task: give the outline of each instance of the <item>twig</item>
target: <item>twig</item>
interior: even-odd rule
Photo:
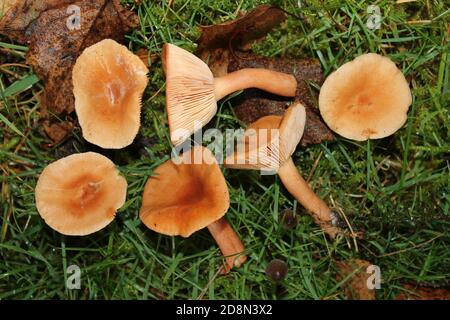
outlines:
[[[311,179],[316,169],[321,158],[323,154],[323,151],[321,151],[319,155],[314,162],[312,169],[311,169],[307,179],[306,180],[309,184],[309,182]]]
[[[210,286],[219,274],[222,274],[224,266],[222,264],[221,266],[209,281],[206,286],[205,286],[200,294],[197,299],[200,300],[204,299],[203,298]]]
[[[330,198],[333,205],[333,207],[337,208],[337,209],[344,218],[345,221],[350,230],[350,235],[353,240],[356,252],[360,252],[359,251],[358,245],[356,239],[358,235],[354,231],[351,224],[346,216],[345,212],[343,210],[340,206],[336,206],[334,199],[330,194]]]

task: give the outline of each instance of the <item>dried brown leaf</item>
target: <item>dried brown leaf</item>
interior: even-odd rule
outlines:
[[[53,142],[54,144],[58,144],[59,143],[67,137],[71,132],[74,127],[73,123],[69,122],[65,122],[51,123],[48,119],[43,122],[44,131]]]
[[[335,262],[339,270],[339,274],[337,276],[337,280],[341,281],[351,275],[352,275],[343,285],[343,289],[345,294],[348,299],[359,300],[375,300],[375,289],[369,289],[367,285],[367,281],[371,274],[366,272],[367,268],[373,263],[364,260],[356,259],[345,261],[341,261]]]
[[[136,51],[136,55],[140,58],[147,67],[150,67],[150,63],[155,63],[158,59],[158,55],[149,53],[148,49],[144,48],[141,48]]]
[[[122,7],[119,0],[34,0],[36,1],[26,0],[17,3],[13,8],[9,10],[0,22],[0,32],[14,40],[29,45],[29,51],[27,55],[27,62],[31,65],[38,76],[44,83],[44,91],[41,97],[41,103],[44,104],[44,109],[51,113],[58,114],[65,112],[69,113],[74,110],[74,100],[72,89],[71,75],[73,66],[77,58],[85,48],[106,38],[122,41],[125,33],[138,24],[138,16]],[[79,7],[81,21],[79,29],[69,28],[68,23],[73,15],[68,10],[69,5],[75,5]]]
[[[310,59],[268,58],[255,55],[250,52],[245,52],[253,42],[262,38],[273,28],[285,20],[286,16],[282,9],[269,5],[262,5],[240,18],[226,23],[201,28],[202,34],[198,41],[197,55],[207,63],[216,77],[244,68],[264,68],[292,74],[296,77],[298,84],[296,99],[304,103],[307,113],[307,120],[304,135],[300,143],[302,145],[314,144],[334,139],[334,135],[323,122],[316,106],[316,97],[309,86],[310,81],[319,85],[323,82],[323,76],[320,64],[317,60]],[[282,116],[288,104],[294,100],[267,93],[257,89],[249,89],[234,100],[236,115],[242,121],[249,124],[264,116],[273,114]]]
[[[201,27],[201,35],[198,41],[198,49],[196,53],[201,59],[207,62],[215,77],[226,74],[227,70],[227,65],[230,47],[234,50],[247,50],[253,42],[262,38],[273,28],[285,20],[286,16],[283,10],[275,6],[269,5],[260,5],[247,14],[235,20],[220,24]]]
[[[403,286],[405,291],[396,296],[394,300],[450,300],[450,291],[446,289],[440,288],[417,287],[409,284],[407,284]]]
[[[272,28],[280,24],[286,17],[284,11],[276,6],[268,5],[260,5],[249,13],[235,20],[220,24],[201,27],[201,36],[198,41],[199,45],[198,52],[209,51],[220,48],[227,49],[231,46],[236,49],[243,49],[250,43],[265,36]]]

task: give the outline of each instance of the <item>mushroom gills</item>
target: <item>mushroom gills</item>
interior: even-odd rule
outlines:
[[[163,47],[162,60],[166,78],[166,107],[168,115],[171,142],[176,146],[184,142],[188,137],[208,123],[213,118],[217,111],[217,101],[234,92],[248,88],[258,88],[278,95],[292,97],[296,94],[297,82],[294,76],[270,70],[258,68],[246,68],[215,79],[207,64],[191,53],[172,44],[166,43]]]
[[[265,144],[260,144],[253,152],[249,152],[246,146],[237,147],[234,153],[227,158],[224,163],[227,168],[248,169],[273,170],[278,173],[281,180],[287,189],[296,199],[301,204],[305,207],[319,226],[332,238],[342,231],[334,225],[334,215],[330,209],[322,199],[315,194],[301,175],[293,162],[291,157],[297,146],[303,134],[306,120],[306,113],[302,104],[296,102],[289,107],[283,116],[267,116],[259,119],[255,122],[251,124],[247,130],[254,130],[252,134],[258,136],[260,132],[264,132],[270,129],[278,128],[278,135],[272,135],[272,140]],[[245,161],[236,162],[242,157]],[[271,147],[271,150],[263,150]],[[260,160],[258,157],[264,157]],[[270,152],[273,150],[277,152]]]

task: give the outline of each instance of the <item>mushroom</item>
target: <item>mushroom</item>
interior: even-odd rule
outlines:
[[[325,122],[333,131],[346,138],[360,141],[383,138],[392,134],[402,127],[407,118],[407,113],[412,100],[411,92],[407,81],[402,73],[390,59],[373,53],[362,55],[343,65],[327,77],[321,88],[319,98],[319,104],[320,112]]]
[[[4,17],[2,16],[7,13],[10,9],[16,5],[17,2],[18,4],[18,0],[2,0],[4,1],[0,2],[0,19]]]
[[[228,189],[224,178],[215,158],[207,148],[197,146],[182,154],[179,159],[171,159],[159,166],[155,171],[156,175],[149,178],[144,189],[140,218],[149,229],[165,235],[188,237],[194,232],[207,227],[226,258],[225,273],[234,266],[238,267],[246,260],[246,256],[242,254],[244,250],[242,242],[224,217],[230,204]]]
[[[224,167],[239,169],[257,169],[277,172],[278,175],[286,188],[308,211],[312,216],[316,223],[333,239],[341,231],[336,225],[336,216],[323,200],[317,196],[300,174],[291,157],[303,134],[306,117],[305,109],[302,104],[297,102],[290,106],[283,116],[265,116],[250,125],[244,133],[244,137],[238,141],[237,145],[233,153],[226,158],[224,162]]]
[[[141,98],[148,82],[147,76],[148,70],[140,58],[132,53],[124,46],[110,39],[105,39],[85,49],[74,65],[72,77],[74,87],[73,91],[75,98],[75,108],[82,130],[83,136],[86,140],[103,148],[119,149],[131,144],[138,132],[140,125]]]
[[[288,273],[289,269],[287,263],[282,260],[278,259],[274,259],[269,262],[269,263],[266,268],[265,272],[267,278],[276,283],[280,282],[285,279]]]
[[[261,89],[278,95],[290,97],[295,96],[297,84],[296,79],[291,75],[259,68],[247,68],[233,72],[221,77],[215,78],[207,65],[200,59],[191,53],[172,44],[164,44],[162,54],[162,61],[166,77],[166,105],[169,122],[171,141],[176,146],[180,144],[196,131],[210,121],[217,111],[217,101],[236,91],[252,87]]]
[[[114,219],[116,211],[124,204],[126,198],[127,184],[125,178],[120,175],[113,162],[100,154],[92,152],[74,154],[58,160],[48,165],[41,174],[38,180],[35,191],[36,206],[40,215],[51,228],[65,235],[87,235],[95,232],[105,227]]]

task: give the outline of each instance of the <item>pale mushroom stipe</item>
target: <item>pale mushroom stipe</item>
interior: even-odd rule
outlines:
[[[78,58],[73,69],[73,90],[75,98],[75,108],[82,131],[83,136],[86,140],[103,148],[119,149],[127,146],[132,143],[138,132],[140,125],[141,99],[148,82],[147,74],[148,70],[140,58],[132,53],[124,46],[110,39],[106,39],[86,48]]]
[[[360,56],[340,67],[328,76],[321,88],[319,98],[319,110],[328,127],[345,138],[360,141],[371,139],[377,139],[386,137],[394,133],[403,126],[407,118],[407,113],[412,101],[412,96],[408,83],[403,74],[390,59],[373,53],[369,53]]]
[[[176,146],[185,141],[195,130],[200,129],[196,124],[201,127],[208,123],[217,112],[217,101],[233,92],[248,88],[258,88],[277,95],[291,97],[295,96],[297,85],[296,79],[291,75],[259,68],[242,69],[221,77],[215,78],[207,65],[200,59],[191,53],[172,44],[164,44],[162,54],[162,61],[166,77],[166,106],[172,143]]]
[[[125,202],[127,190],[127,182],[120,174],[111,160],[97,153],[88,152],[86,153],[74,154],[58,160],[48,165],[41,174],[38,180],[35,191],[36,206],[40,215],[51,228],[65,235],[74,235],[79,236],[91,234],[103,228],[113,220],[117,211]]]
[[[249,139],[245,139],[242,143],[247,145],[241,146],[237,146],[235,152],[225,159],[224,164],[227,168],[242,169],[256,169],[271,170],[277,172],[286,189],[294,196],[297,201],[305,207],[312,216],[315,221],[331,238],[335,238],[337,234],[341,232],[339,228],[335,226],[336,220],[336,216],[322,199],[317,196],[300,174],[291,157],[297,146],[303,134],[306,118],[306,114],[305,109],[302,104],[296,102],[287,109],[284,116],[268,116],[261,118],[249,126],[244,134],[249,133],[248,137],[256,135],[257,137],[262,132],[275,129],[274,133],[268,135],[267,142],[259,143],[257,147],[253,149],[249,148]]]
[[[149,229],[165,235],[189,237],[193,233],[207,227],[226,259],[225,273],[234,266],[239,267],[246,259],[244,253],[244,247],[239,237],[226,220],[224,216],[228,210],[230,203],[228,189],[223,175],[214,156],[207,148],[197,146],[181,155],[179,161],[175,162],[171,159],[161,165],[154,171],[154,175],[148,179],[144,189],[140,217],[142,221]]]

